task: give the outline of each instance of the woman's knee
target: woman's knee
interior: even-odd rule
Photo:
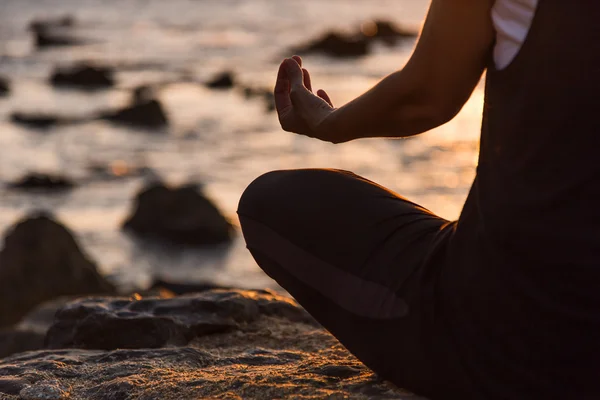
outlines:
[[[285,189],[286,183],[291,171],[287,170],[277,170],[263,174],[250,183],[243,193],[239,201],[237,213],[240,215],[256,218],[264,214],[265,210],[269,210],[273,205],[273,203],[280,192]]]
[[[322,203],[321,195],[326,186],[336,186],[340,178],[347,179],[349,172],[329,169],[295,169],[291,170],[277,170],[261,175],[250,184],[243,193],[238,204],[238,215],[264,221],[268,219],[277,220],[301,209],[311,209],[310,204],[314,202]]]

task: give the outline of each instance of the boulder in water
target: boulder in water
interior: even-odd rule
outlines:
[[[8,79],[0,76],[0,97],[8,95],[10,92],[10,83]]]
[[[76,23],[75,18],[71,15],[66,15],[54,18],[36,19],[30,22],[29,27],[30,30],[35,31],[53,29],[65,28],[69,28],[74,27]]]
[[[235,82],[234,73],[227,71],[225,71],[215,77],[206,83],[206,86],[213,89],[228,89],[233,87]]]
[[[8,326],[17,322],[38,304],[62,296],[113,293],[116,289],[99,274],[94,263],[82,252],[70,231],[46,214],[35,214],[20,221],[9,230],[4,240],[4,247],[0,252],[0,327]]]
[[[38,173],[33,172],[26,175],[14,182],[9,183],[7,187],[12,189],[23,190],[34,190],[58,192],[72,189],[75,185],[73,181],[63,176],[57,175]]]
[[[101,118],[117,123],[128,125],[134,127],[155,129],[163,127],[168,124],[168,118],[163,106],[160,101],[155,98],[152,88],[145,86],[141,86],[134,90],[130,104],[118,110],[102,113]]]
[[[74,122],[74,119],[64,117],[52,114],[43,113],[13,112],[10,117],[11,122],[33,129],[48,129],[58,125],[62,125]]]
[[[74,18],[70,16],[56,18],[35,20],[30,23],[29,28],[33,33],[34,37],[34,41],[37,48],[42,48],[58,46],[66,46],[82,44],[82,40],[72,36],[71,29],[75,24]]]
[[[67,86],[85,89],[94,89],[105,88],[114,86],[115,82],[113,75],[114,71],[112,68],[104,66],[82,63],[69,68],[59,68],[54,71],[50,78],[50,82],[55,86]]]
[[[361,32],[367,40],[377,41],[381,41],[386,44],[391,45],[395,44],[400,40],[410,38],[415,38],[418,34],[415,32],[404,29],[389,21],[382,20],[365,21],[361,26]]]
[[[161,183],[155,183],[145,188],[136,196],[133,214],[123,223],[123,228],[140,237],[145,238],[163,240],[169,243],[185,245],[206,245],[229,242],[232,236],[232,227],[213,203],[200,192],[196,186],[191,185],[174,188],[168,187]]]
[[[369,45],[370,41],[363,36],[359,35],[346,35],[336,32],[328,32],[321,37],[299,48],[295,49],[295,53],[303,54],[308,53],[323,53],[331,56],[340,58],[357,57],[367,55],[369,51]]]

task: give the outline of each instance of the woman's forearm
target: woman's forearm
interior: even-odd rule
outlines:
[[[426,21],[413,55],[403,69],[388,76],[366,93],[333,112],[325,124],[330,130],[331,142],[343,142],[364,137],[406,137],[427,131],[452,119],[466,102],[480,79],[489,58],[494,40],[494,32],[491,17],[492,0],[432,0]]]
[[[408,71],[398,71],[386,77],[371,89],[357,98],[336,110],[332,115],[326,126],[330,131],[333,142],[339,143],[361,138],[380,137],[406,137],[418,134],[434,128],[448,121],[452,116],[443,105],[439,104],[427,93],[426,86],[413,82],[406,81]]]

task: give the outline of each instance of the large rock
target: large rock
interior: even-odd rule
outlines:
[[[33,31],[47,29],[70,28],[75,26],[76,22],[74,17],[70,15],[65,15],[58,17],[52,18],[36,19],[32,20],[29,25],[29,29]]]
[[[409,38],[414,38],[418,35],[417,32],[408,30],[398,26],[392,22],[384,20],[376,20],[372,21],[368,21],[362,24],[361,29],[361,33],[368,39],[375,41],[381,41],[386,44],[391,45],[396,44],[398,41]]]
[[[74,120],[72,119],[52,114],[34,112],[30,113],[26,112],[17,112],[19,111],[11,113],[10,118],[11,122],[30,128],[37,129],[46,129],[74,122]]]
[[[42,48],[60,46],[69,46],[83,43],[82,40],[72,36],[71,32],[71,28],[75,25],[75,21],[73,17],[68,15],[63,17],[35,20],[29,24],[29,29],[31,30],[34,36],[34,42],[37,48]]]
[[[23,219],[10,229],[4,240],[4,247],[0,253],[0,328],[17,322],[28,312],[37,305],[43,302],[60,296],[113,293],[115,288],[98,273],[94,264],[82,252],[70,231],[46,215],[39,214]]]
[[[295,305],[291,300],[266,291],[212,290],[203,293],[167,299],[153,298],[134,300],[123,298],[93,298],[75,301],[59,310],[55,316],[55,322],[48,332],[45,343],[48,348],[74,348],[110,350],[120,348],[157,348],[169,345],[185,345],[195,338],[211,334],[226,332],[238,328],[239,324],[245,324],[255,321],[262,315],[274,315],[296,321],[312,322],[311,317],[303,310]]]
[[[208,245],[231,241],[232,235],[232,226],[223,216],[216,206],[208,199],[194,186],[184,186],[176,188],[168,187],[161,183],[157,183],[145,188],[136,196],[134,213],[123,223],[123,228],[143,238],[163,240],[173,244],[192,245]]]
[[[113,122],[141,128],[148,128],[152,129],[164,127],[168,124],[168,118],[163,106],[159,100],[153,98],[149,99],[139,99],[126,106],[121,109],[114,111],[105,113],[100,117]]]
[[[272,89],[251,87],[245,87],[242,89],[244,95],[246,99],[259,98],[263,99],[266,109],[269,113],[276,110],[273,90]]]
[[[151,332],[144,332],[145,322],[136,327],[135,321],[156,320],[157,325],[165,326],[168,319],[179,329],[185,329],[200,321],[226,323],[227,328],[210,332],[200,331],[183,346],[167,341],[166,346],[159,348],[126,348],[99,350],[81,349],[54,349],[20,354],[0,361],[0,397],[7,400],[29,398],[66,398],[95,400],[122,399],[182,399],[203,398],[248,399],[298,398],[307,399],[393,399],[416,400],[416,396],[407,393],[380,379],[351,355],[329,334],[319,326],[291,299],[263,291],[219,290],[171,300],[86,299],[70,304],[57,314],[56,330],[49,333],[48,340],[52,342],[58,333],[67,346],[113,341],[109,347],[121,345],[121,341],[106,336],[110,333],[130,344],[135,334],[153,341]],[[105,323],[114,327],[106,330]],[[120,330],[115,327],[121,321]]]
[[[228,89],[234,87],[235,78],[233,72],[226,71],[217,75],[207,82],[206,81],[206,86],[213,89]]]
[[[296,48],[293,52],[301,54],[314,53],[323,53],[335,57],[342,58],[363,56],[368,54],[370,41],[362,35],[347,35],[337,32],[328,32],[321,37],[303,46]]]
[[[98,89],[111,87],[115,85],[114,72],[112,68],[105,66],[83,63],[67,68],[57,68],[52,74],[49,81],[55,86],[65,86],[86,89]]]
[[[8,95],[10,92],[10,83],[8,79],[4,77],[0,76],[0,97]]]
[[[15,181],[7,184],[7,188],[26,191],[62,192],[73,188],[75,184],[72,180],[64,176],[33,172],[27,174]]]

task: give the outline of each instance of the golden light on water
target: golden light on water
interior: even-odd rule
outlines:
[[[375,36],[378,32],[378,28],[376,23],[372,20],[364,21],[361,25],[361,31],[365,36],[369,36],[370,37]]]
[[[123,176],[127,175],[130,171],[130,169],[126,161],[120,160],[115,160],[117,161],[112,162],[110,166],[111,173],[116,176]]]

